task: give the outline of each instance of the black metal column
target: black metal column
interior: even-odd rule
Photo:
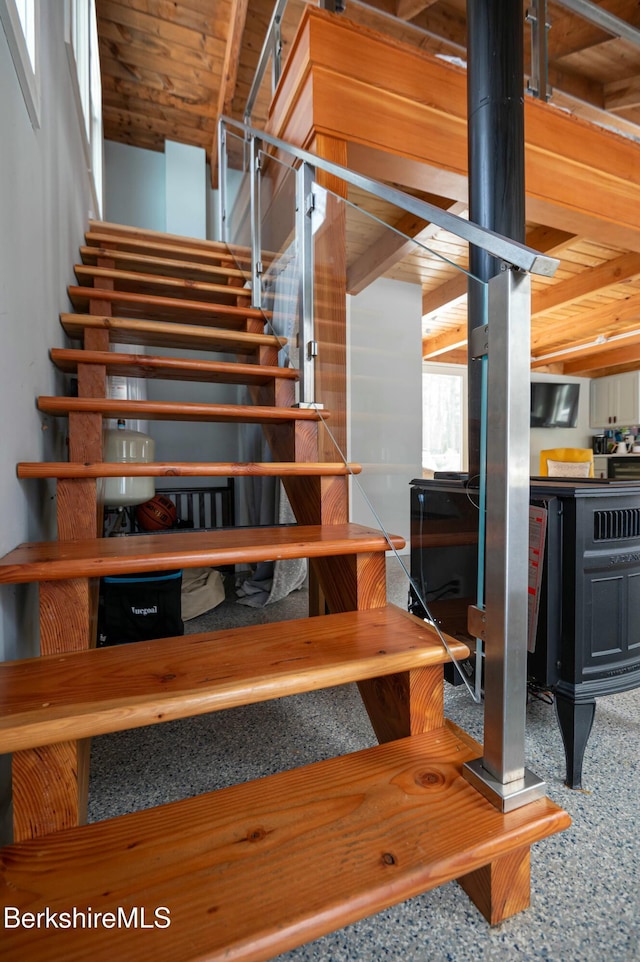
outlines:
[[[467,0],[468,167],[470,220],[518,241],[525,241],[523,8],[522,3],[500,0]],[[480,364],[469,359],[469,405],[469,475],[472,480],[479,475],[480,453]],[[472,246],[470,253],[470,271],[486,282],[500,270],[500,263],[485,252]],[[472,330],[484,323],[482,284],[469,280],[468,318],[469,344]]]

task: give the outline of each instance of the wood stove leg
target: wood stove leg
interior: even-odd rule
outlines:
[[[581,789],[583,757],[594,720],[596,705],[595,699],[588,702],[577,702],[572,698],[556,692],[555,701],[556,713],[563,741],[566,760],[566,785],[573,789]]]
[[[529,907],[530,901],[530,848],[526,846],[496,859],[487,865],[459,878],[458,882],[486,919],[493,926]]]

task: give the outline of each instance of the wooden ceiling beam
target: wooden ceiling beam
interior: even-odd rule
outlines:
[[[532,316],[539,316],[566,305],[575,304],[597,292],[604,291],[608,288],[640,277],[640,253],[625,254],[575,275],[560,283],[547,286],[532,296]]]
[[[410,213],[405,213],[396,224],[391,225],[394,230],[385,230],[378,240],[353,263],[347,272],[347,291],[351,294],[357,294],[407,256],[416,250],[418,245],[426,245],[442,229]],[[453,214],[460,215],[467,210],[467,204],[460,202],[443,202],[442,208]]]
[[[228,33],[217,105],[217,117],[231,114],[238,74],[240,54],[247,15],[248,0],[233,0],[230,24]],[[218,186],[218,138],[216,129],[209,149],[210,160],[211,185],[216,190]]]
[[[586,343],[600,337],[606,338],[640,328],[640,294],[635,293],[625,299],[611,302],[570,317],[561,323],[555,321],[551,324],[542,321],[534,325],[531,338],[532,352],[536,360],[540,360],[545,355],[563,350],[568,345],[574,345],[576,341]]]
[[[625,341],[622,347],[617,341],[609,347],[604,344],[598,353],[594,353],[586,357],[565,361],[563,367],[563,373],[572,376],[588,375],[596,371],[629,365],[640,361],[640,333]]]
[[[434,290],[423,295],[422,311],[423,317],[449,306],[467,294],[467,275],[460,272]],[[564,231],[544,226],[539,226],[527,232],[526,241],[527,245],[543,253],[557,256],[575,240],[575,235]]]

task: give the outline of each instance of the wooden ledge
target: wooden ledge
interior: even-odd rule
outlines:
[[[42,657],[0,664],[0,753],[9,752],[143,726],[423,667],[440,666],[449,659],[435,628],[394,606],[379,608],[256,626],[249,632],[241,628]],[[467,646],[447,636],[447,643],[457,659],[469,656]]]
[[[379,530],[349,523],[336,525],[296,525],[272,527],[216,529],[200,531],[182,531],[117,538],[29,543],[22,544],[0,560],[0,583],[26,583],[36,581],[49,581],[191,567],[229,565],[290,558],[314,558],[387,551],[390,545]],[[391,543],[397,550],[405,546],[404,538],[390,534]]]
[[[74,272],[79,284],[87,287],[94,286],[96,279],[112,282],[116,291],[124,291],[144,293],[152,295],[162,294],[163,289],[167,289],[166,296],[173,296],[172,291],[177,292],[176,296],[202,300],[206,298],[216,304],[250,305],[252,289],[239,287],[223,283],[188,279],[167,275],[87,265],[74,265]]]
[[[502,919],[523,907],[513,896],[514,887],[528,894],[528,878],[513,867],[528,863],[528,846],[569,826],[569,816],[546,797],[503,815],[473,789],[461,774],[462,763],[480,754],[480,747],[461,731],[448,727],[179,802],[10,846],[1,853],[0,900],[22,912],[60,912],[91,907],[92,912],[116,912],[138,906],[150,928],[29,929],[18,927],[3,932],[3,956],[8,961],[112,962],[113,958],[190,962],[197,960],[259,962],[454,879],[483,880],[500,906]],[[165,906],[170,926],[154,928],[155,910]]]
[[[17,466],[17,476],[24,479],[41,478],[70,478],[145,477],[272,477],[331,477],[362,473],[361,465],[354,463],[346,465],[341,462],[264,462],[230,463],[159,462],[149,463],[111,462],[79,463],[75,462],[20,462]]]

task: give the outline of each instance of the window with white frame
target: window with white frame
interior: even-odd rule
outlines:
[[[424,469],[436,471],[466,471],[467,453],[467,370],[465,366],[436,364],[423,364],[423,429],[422,460]]]
[[[67,0],[66,40],[73,85],[82,126],[83,137],[94,198],[96,216],[102,216],[103,167],[102,98],[97,23],[95,0]]]
[[[34,128],[40,127],[40,104],[38,46],[39,0],[0,0],[0,17],[12,58],[29,117]]]

